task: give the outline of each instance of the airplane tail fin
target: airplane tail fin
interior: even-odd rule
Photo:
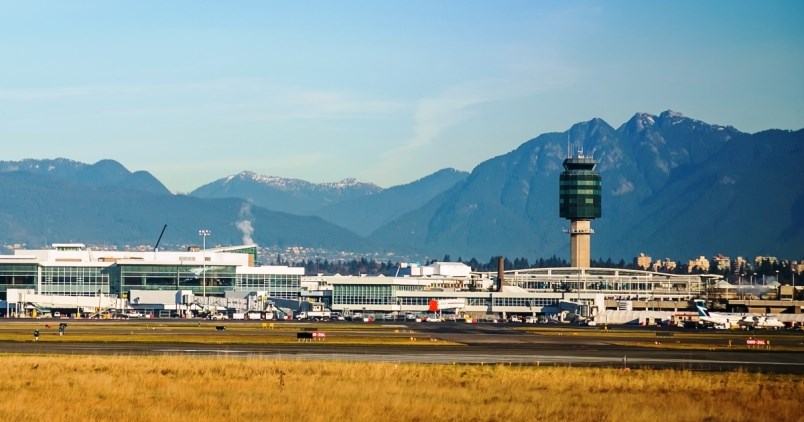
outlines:
[[[694,303],[697,312],[699,317],[708,317],[709,313],[703,300],[696,300]]]

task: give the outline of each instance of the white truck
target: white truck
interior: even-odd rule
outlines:
[[[331,310],[326,308],[323,303],[319,302],[302,302],[302,311],[296,314],[296,320],[327,320],[331,319],[332,315]]]
[[[329,320],[332,316],[331,311],[327,310],[322,310],[320,311],[305,311],[299,312],[296,316],[296,320]]]

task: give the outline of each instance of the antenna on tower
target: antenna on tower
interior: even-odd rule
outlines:
[[[568,130],[567,133],[567,158],[571,158],[572,156],[571,149],[570,134],[570,130]]]

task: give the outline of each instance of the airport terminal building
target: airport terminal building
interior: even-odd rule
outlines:
[[[150,306],[159,309],[179,309],[181,304],[196,302],[201,297],[247,296],[250,292],[260,292],[261,296],[298,301],[303,269],[278,266],[255,266],[257,245],[247,245],[207,249],[190,248],[186,251],[92,251],[79,243],[53,244],[52,249],[30,250],[16,250],[14,255],[0,255],[0,300],[5,305],[1,309],[18,308],[21,302],[44,308],[104,308],[135,309]],[[176,297],[176,303],[146,303],[140,293],[139,300],[131,292],[175,292],[162,297]]]
[[[569,267],[483,272],[474,272],[464,263],[438,262],[423,266],[401,264],[393,276],[305,275],[302,267],[255,266],[257,246],[252,244],[208,249],[191,248],[185,251],[93,251],[80,244],[69,243],[38,250],[18,250],[12,255],[0,255],[0,315],[7,317],[65,316],[78,317],[125,317],[129,315],[156,317],[195,317],[202,316],[291,319],[304,312],[319,310],[377,320],[417,318],[492,320],[506,319],[609,323],[678,323],[698,320],[692,304],[694,299],[733,296],[729,301],[751,312],[776,314],[786,322],[804,323],[804,307],[789,294],[787,300],[746,299],[737,289],[718,276],[690,274],[680,275],[630,269]],[[784,297],[786,285],[778,290]]]
[[[670,312],[682,311],[688,308],[690,300],[701,295],[704,284],[700,275],[675,275],[634,270],[594,268],[545,268],[487,273],[471,272],[469,267],[461,263],[435,263],[426,267],[413,267],[414,274],[393,277],[327,276],[305,277],[330,290],[320,300],[331,304],[332,309],[346,314],[357,312],[373,314],[419,313],[432,311],[441,304],[447,304],[438,311],[476,316],[493,315],[504,318],[509,315],[532,316],[548,314],[559,314],[565,311],[592,318],[595,308],[616,310],[623,306],[622,310],[650,310]]]
[[[395,276],[304,276],[304,269],[280,266],[256,266],[256,244],[199,250],[195,248],[179,251],[93,251],[80,244],[67,243],[40,250],[18,250],[12,255],[0,255],[0,299],[7,314],[27,315],[29,309],[107,309],[164,310],[160,315],[186,316],[188,311],[209,305],[232,312],[247,311],[264,306],[265,300],[281,304],[289,315],[308,302],[320,303],[335,312],[368,314],[381,316],[435,312],[475,316],[540,315],[566,312],[591,317],[605,309],[626,311],[639,310],[675,311],[687,309],[690,300],[703,294],[705,279],[698,275],[675,275],[638,270],[567,267],[476,273],[463,263],[437,262],[427,266],[404,265]]]

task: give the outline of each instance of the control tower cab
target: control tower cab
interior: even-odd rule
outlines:
[[[591,263],[590,239],[593,232],[590,220],[601,217],[601,175],[594,170],[597,163],[592,157],[584,156],[581,150],[574,156],[564,160],[563,165],[565,169],[560,175],[559,198],[559,209],[560,217],[570,220],[570,239],[571,267],[589,268]]]

